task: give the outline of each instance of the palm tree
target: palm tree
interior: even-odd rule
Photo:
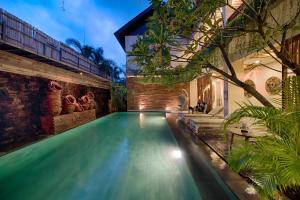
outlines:
[[[122,82],[124,80],[125,76],[125,74],[123,70],[119,67],[115,67],[114,70],[114,76],[113,76],[116,82]]]
[[[111,74],[112,80],[115,82],[120,82],[122,78],[122,73],[124,76],[124,71],[113,61],[112,60],[108,60],[109,66],[110,64]]]
[[[113,61],[108,59],[104,59],[101,65],[100,65],[101,67],[104,71],[109,77],[112,77],[112,75],[113,71],[112,73],[113,68],[112,66],[114,62]]]
[[[270,199],[274,199],[278,192],[284,192],[290,189],[300,189],[300,76],[297,77],[290,77],[287,82],[285,82],[283,91],[285,100],[284,108],[261,107],[247,104],[241,105],[240,109],[231,115],[225,124],[225,128],[230,124],[237,122],[243,118],[250,118],[254,119],[256,124],[262,126],[266,127],[271,136],[265,137],[260,138],[253,144],[247,144],[241,148],[232,150],[229,156],[228,161],[231,167],[238,172],[245,171],[249,172],[251,178],[256,184],[263,197]]]
[[[112,78],[112,80],[118,82],[121,78],[121,74],[124,74],[123,70],[119,67],[117,65],[113,60],[107,59],[104,56],[104,51],[102,47],[94,48],[92,46],[86,45],[82,45],[79,41],[75,39],[70,38],[66,40],[66,44],[74,48],[79,52],[86,58],[92,60],[95,64],[99,66],[99,68],[103,70],[105,74]]]
[[[103,55],[104,52],[102,47],[100,47],[95,49],[94,49],[92,53],[92,59],[95,64],[100,65],[104,62],[105,59]]]
[[[112,86],[112,95],[111,93],[112,103],[113,107],[118,111],[126,111],[127,109],[126,110],[127,101],[127,97],[126,92],[127,94],[127,89],[125,85],[118,83],[113,83]]]
[[[73,47],[74,49],[75,47],[75,50],[79,51],[85,58],[92,59],[93,55],[94,49],[92,46],[86,45],[82,45],[78,40],[71,38],[70,38],[66,40],[66,44]]]

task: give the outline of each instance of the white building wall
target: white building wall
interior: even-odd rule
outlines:
[[[244,70],[243,64],[243,60],[239,60],[233,63],[233,64],[238,76],[240,80],[245,81],[249,79],[252,80],[255,84],[257,91],[267,98],[270,102],[274,102],[274,99],[280,99],[280,95],[271,95],[266,91],[265,86],[266,81],[271,77],[277,77],[281,79],[282,74],[273,70],[268,69],[262,66],[256,68],[250,71]],[[235,111],[235,110],[239,108],[237,102],[240,103],[245,102],[243,103],[248,103],[250,102],[255,105],[262,105],[260,102],[253,97],[248,98],[244,96],[244,90],[234,85],[229,83],[228,88],[228,103],[229,113],[231,113]],[[272,63],[267,64],[267,66],[280,71],[282,68],[280,64],[276,62],[272,62]],[[279,106],[281,105],[277,105],[274,103],[275,106]]]
[[[191,81],[190,84],[190,105],[191,107],[195,107],[197,105],[198,97],[198,92],[197,79],[195,79]]]

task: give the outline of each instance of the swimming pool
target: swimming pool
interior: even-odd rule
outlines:
[[[185,158],[169,128],[163,113],[133,113],[114,113],[56,136],[52,137],[0,157],[0,199],[16,199],[29,200],[52,199],[81,199],[144,199],[162,200],[189,199],[203,199],[187,165]]]

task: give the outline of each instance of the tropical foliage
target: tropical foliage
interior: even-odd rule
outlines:
[[[187,0],[171,0],[167,1],[159,0],[153,0],[151,1],[154,12],[153,16],[148,19],[148,30],[143,36],[139,38],[130,55],[135,56],[134,60],[140,68],[139,72],[147,80],[170,84],[181,82],[187,82],[202,74],[217,72],[220,78],[226,78],[229,82],[241,87],[261,102],[265,106],[273,106],[270,102],[254,88],[247,84],[237,76],[230,57],[230,49],[228,48],[231,41],[235,40],[237,43],[237,51],[241,54],[248,52],[253,52],[261,50],[265,51],[276,60],[299,75],[300,73],[300,66],[294,61],[286,48],[287,33],[299,29],[300,0],[293,1],[293,9],[286,11],[290,13],[290,19],[283,22],[273,13],[273,9],[275,1],[267,0],[243,0],[243,6],[238,9],[233,7],[228,1],[222,0],[203,0],[199,1]],[[224,23],[226,19],[222,12],[224,6],[230,7],[237,13],[237,17],[226,23]],[[250,40],[245,39],[247,36]]]
[[[66,44],[75,48],[75,50],[79,51],[85,58],[91,59],[93,55],[94,49],[94,48],[88,45],[82,45],[79,41],[75,39],[70,38],[66,40]]]
[[[113,82],[123,82],[124,76],[124,72],[113,60],[107,59],[104,56],[104,51],[102,47],[95,48],[91,46],[87,45],[82,45],[78,40],[70,38],[66,40],[66,44],[72,47],[86,58],[91,60],[103,70],[107,76],[111,77],[111,78]]]
[[[261,107],[248,104],[241,105],[240,109],[231,115],[231,117],[226,122],[225,127],[244,118],[250,118],[255,121],[255,125],[259,126],[266,127],[270,136],[257,138],[257,141],[253,144],[247,144],[240,148],[233,149],[228,158],[229,163],[236,172],[246,171],[250,173],[250,177],[257,185],[257,187],[263,197],[270,199],[274,199],[278,192],[283,192],[289,189],[300,188],[300,77],[290,77],[285,83],[284,89],[283,91],[285,99],[284,108]]]
[[[123,85],[125,84],[115,83],[112,86],[112,104],[113,108],[114,108],[118,111],[127,111],[127,97],[126,92],[127,94],[127,88]]]

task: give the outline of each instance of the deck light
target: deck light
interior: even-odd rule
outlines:
[[[251,194],[252,194],[252,195],[257,193],[256,189],[251,185],[249,185],[245,190],[246,193]]]
[[[78,74],[83,75],[83,73],[81,72]]]

